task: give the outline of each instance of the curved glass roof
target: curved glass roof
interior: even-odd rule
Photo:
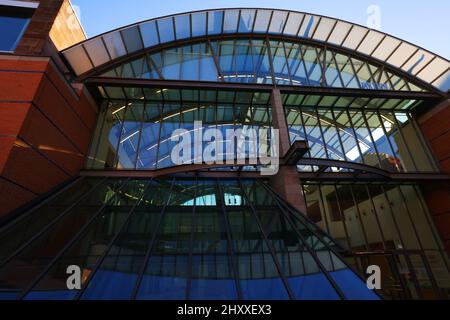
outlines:
[[[403,77],[397,75],[380,64],[367,62],[329,49],[324,46],[315,46],[280,40],[240,38],[212,40],[163,49],[156,52],[141,55],[110,69],[100,76],[124,78],[202,81],[213,81],[239,83],[269,84],[337,88],[347,88],[371,90],[422,91],[425,90]]]
[[[243,8],[241,9],[221,9],[178,14],[150,20],[121,28],[85,41],[63,51],[64,56],[78,76],[90,73],[102,67],[157,47],[166,47],[173,43],[181,43],[195,38],[218,37],[225,37],[235,34],[269,35],[300,39],[310,42],[326,44],[370,59],[391,67],[431,85],[441,91],[447,92],[450,88],[450,62],[446,59],[398,38],[355,24],[328,17],[284,10]]]

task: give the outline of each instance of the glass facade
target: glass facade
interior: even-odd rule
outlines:
[[[175,166],[171,152],[180,141],[172,140],[174,130],[183,129],[191,135],[192,154],[187,158],[187,164],[199,160],[203,163],[210,159],[196,159],[194,133],[202,133],[208,129],[218,129],[221,133],[223,141],[217,141],[221,144],[223,153],[214,155],[212,159],[218,160],[233,159],[227,152],[227,130],[241,130],[243,136],[251,130],[268,130],[274,127],[270,102],[271,93],[252,91],[190,90],[137,88],[103,86],[98,88],[105,100],[103,104],[86,166],[87,169],[102,169],[151,170],[171,167]],[[302,140],[308,141],[310,149],[304,158],[311,159],[325,159],[364,164],[390,172],[436,172],[437,168],[410,111],[420,108],[425,101],[408,99],[368,98],[314,95],[282,94],[282,99],[291,142]],[[244,145],[240,147],[248,155],[251,150],[250,145]],[[311,170],[311,167],[299,166],[299,170]],[[202,150],[206,149],[209,142],[202,142]],[[195,127],[195,121],[201,121],[201,128]]]
[[[84,167],[78,178],[0,229],[0,299],[43,300],[362,300],[394,299],[450,299],[449,260],[421,192],[422,182],[437,181],[440,168],[423,137],[417,119],[449,89],[449,62],[420,48],[374,30],[327,17],[280,10],[256,9],[234,9],[193,12],[146,21],[94,37],[61,52],[65,59],[99,104],[98,119]],[[309,144],[305,155],[297,149],[279,157],[288,170],[268,179],[257,176],[260,164],[215,166],[226,160],[256,159],[251,133],[265,132],[265,144],[272,152],[273,128],[281,129],[283,152],[300,140]],[[0,40],[0,50],[12,51],[28,21],[0,15],[0,31],[7,24],[9,37]],[[376,265],[382,269],[382,291],[369,290],[365,282],[367,266]],[[81,268],[82,289],[67,290],[68,266]],[[183,140],[190,152],[174,160],[174,152]],[[186,164],[200,164],[202,169],[169,169]],[[203,136],[208,129],[216,129],[217,136]],[[300,200],[295,209],[286,199]],[[205,150],[213,151],[205,159]]]
[[[301,214],[285,209],[262,181],[250,180],[184,180],[180,179],[148,180],[81,178],[63,192],[21,218],[0,233],[0,239],[10,239],[0,243],[0,299],[17,298],[29,300],[55,299],[110,300],[178,300],[182,299],[201,300],[316,299],[378,299],[377,295],[366,288],[365,284],[346,264],[337,253],[340,247]],[[67,291],[67,266],[76,265],[82,269],[82,290]]]
[[[242,149],[246,154],[251,152],[250,145],[238,145],[239,149],[233,149],[237,156],[227,154],[227,131],[232,130],[243,135],[250,130],[269,130],[272,126],[271,110],[269,106],[270,93],[259,92],[206,91],[190,90],[164,90],[139,89],[130,94],[137,100],[113,100],[104,103],[97,129],[91,148],[87,164],[87,169],[157,169],[175,166],[171,154],[174,147],[180,142],[172,139],[174,132],[183,128],[191,138],[191,154],[186,157],[188,162],[234,159],[238,156],[237,152]],[[209,129],[215,129],[222,134],[222,141],[215,141],[222,146],[216,150],[217,154],[213,153],[210,159],[199,159],[196,150],[194,134],[204,132]],[[122,88],[103,88],[109,95],[113,95],[113,89],[119,93],[124,99]],[[201,154],[208,146],[208,142],[201,141]],[[201,122],[201,127],[195,127],[195,121]],[[270,132],[268,131],[267,141],[270,141]]]
[[[284,103],[291,142],[302,140],[308,141],[310,149],[306,157],[360,163],[379,168],[389,172],[436,172],[437,168],[417,128],[414,124],[414,120],[409,112],[391,110],[396,105],[413,105],[415,101],[402,100],[376,99],[360,98],[356,99],[302,95],[286,95]],[[362,109],[362,106],[376,106],[380,109]],[[341,108],[347,106],[351,108]],[[384,107],[389,105],[389,109]]]
[[[0,38],[0,52],[14,52],[30,20],[31,14],[27,13],[23,13],[14,11],[8,8],[4,8],[0,6],[0,32],[2,35]]]
[[[302,187],[307,205],[309,218],[329,234],[342,246],[354,254],[346,260],[349,264],[362,271],[370,265],[376,264],[381,267],[383,276],[382,283],[383,293],[391,298],[410,299],[449,299],[450,273],[448,256],[435,229],[419,186],[414,184],[354,184],[320,183],[312,181],[303,183]]]
[[[388,70],[380,65],[369,63],[329,49],[324,46],[315,46],[283,41],[238,38],[230,40],[215,40],[160,50],[152,54],[148,54],[106,72],[101,76],[125,78],[203,81],[219,81],[237,83],[252,83],[286,85],[375,90],[422,91],[425,90]]]

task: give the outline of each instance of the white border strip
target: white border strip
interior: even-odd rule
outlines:
[[[37,9],[39,5],[39,2],[17,1],[19,0],[0,0],[0,5],[17,7],[26,8]]]

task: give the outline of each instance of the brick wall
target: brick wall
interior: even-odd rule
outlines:
[[[40,58],[0,55],[0,204],[0,217],[28,202],[37,196],[45,193],[76,175],[83,166],[84,160],[97,119],[96,107],[86,90],[75,91],[63,78],[49,58]]]

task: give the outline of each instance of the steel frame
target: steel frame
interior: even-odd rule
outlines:
[[[440,91],[430,84],[400,69],[393,67],[370,56],[342,47],[329,43],[322,43],[315,40],[295,37],[287,35],[266,34],[244,33],[230,33],[232,34],[209,35],[173,41],[148,48],[142,49],[136,52],[130,53],[96,68],[91,61],[93,68],[88,72],[77,77],[76,80],[81,82],[90,77],[95,76],[114,68],[122,64],[150,53],[160,52],[164,49],[202,42],[208,43],[212,40],[249,39],[260,39],[264,40],[268,38],[272,40],[281,40],[328,49],[360,60],[374,64],[388,70],[393,74],[406,79],[414,84],[445,97],[445,93]],[[70,65],[63,55],[61,55],[66,64],[70,67]]]

